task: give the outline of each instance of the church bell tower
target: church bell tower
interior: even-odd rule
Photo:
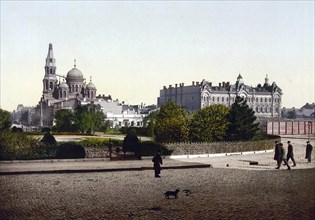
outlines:
[[[50,42],[48,52],[45,64],[45,75],[43,81],[43,96],[44,100],[48,102],[49,104],[50,105],[54,99],[53,94],[58,82],[56,74],[56,61],[53,54],[53,47],[51,43]]]

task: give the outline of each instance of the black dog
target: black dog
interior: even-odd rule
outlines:
[[[169,200],[170,196],[172,196],[177,199],[178,197],[178,195],[177,195],[180,190],[178,189],[174,190],[176,191],[166,191],[164,194],[166,199],[167,197]]]

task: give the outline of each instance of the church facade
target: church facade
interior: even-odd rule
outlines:
[[[222,104],[230,107],[234,102],[236,97],[240,96],[246,99],[249,106],[255,111],[255,115],[259,118],[277,118],[281,117],[281,109],[282,91],[275,83],[269,84],[268,76],[266,76],[265,81],[263,85],[259,84],[255,87],[249,86],[245,84],[240,73],[235,84],[230,84],[230,82],[223,82],[216,86],[212,85],[212,83],[202,79],[201,83],[192,81],[192,85],[185,86],[184,83],[175,84],[175,87],[171,85],[168,87],[164,86],[162,90],[160,90],[160,95],[157,100],[158,108],[170,100],[174,100],[177,104],[182,106],[189,111],[192,112],[214,104]]]
[[[39,122],[40,126],[52,126],[55,112],[61,109],[73,109],[79,105],[82,100],[86,103],[92,103],[96,98],[96,92],[97,90],[91,79],[88,84],[82,73],[76,66],[76,60],[74,63],[74,67],[67,73],[66,77],[57,74],[56,60],[53,54],[53,47],[51,43],[49,44],[48,53],[45,62],[45,72],[43,80],[43,87],[42,96],[37,107],[37,111],[39,115]],[[62,81],[57,78],[63,78]]]

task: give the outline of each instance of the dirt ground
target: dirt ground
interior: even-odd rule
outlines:
[[[0,219],[315,219],[315,174],[314,169],[284,170],[254,170],[205,168],[203,169],[173,170],[162,170],[162,178],[154,178],[152,171],[142,171],[106,173],[33,175],[0,176],[1,189],[0,214]],[[170,198],[165,198],[163,192],[180,188],[178,199]],[[191,192],[186,194],[183,190],[188,190]]]

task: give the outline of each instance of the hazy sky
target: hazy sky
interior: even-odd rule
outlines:
[[[98,94],[110,95],[115,99],[132,104],[156,104],[160,89],[165,85],[184,83],[189,86],[192,81],[201,81],[205,79],[216,85],[222,81],[234,83],[240,72],[246,84],[255,86],[259,83],[263,83],[267,73],[271,84],[274,80],[283,91],[282,107],[301,107],[307,102],[314,103],[314,1],[185,1],[122,1],[118,2],[102,1],[9,1],[1,1],[1,108],[10,111],[16,109],[17,105],[36,106],[42,95],[45,59],[47,55],[49,43],[52,43],[57,67],[57,74],[64,75],[73,67],[73,60],[77,59],[77,68],[81,70],[88,83],[91,75]]]

